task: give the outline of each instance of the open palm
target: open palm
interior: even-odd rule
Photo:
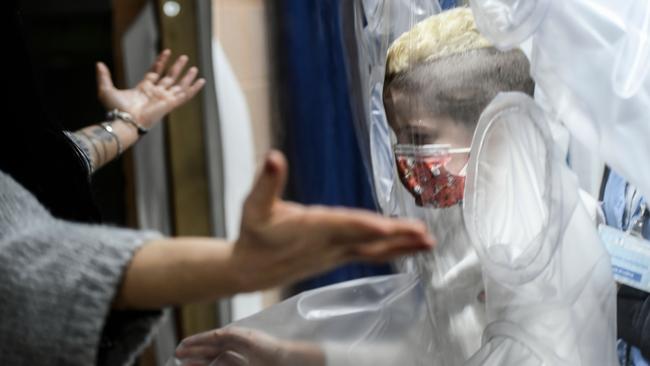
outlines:
[[[184,55],[179,57],[163,76],[167,64],[171,56],[170,50],[165,50],[160,54],[148,73],[144,77],[134,88],[121,90],[114,86],[109,69],[101,62],[97,64],[98,95],[101,102],[107,110],[118,109],[132,115],[136,121],[146,128],[149,128],[163,117],[195,96],[205,84],[205,79],[197,79],[198,71],[197,67],[192,67],[181,77],[189,58]]]

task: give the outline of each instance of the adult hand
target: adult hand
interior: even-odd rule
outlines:
[[[363,210],[339,209],[299,205],[281,200],[280,196],[284,188],[288,167],[283,155],[278,152],[271,152],[267,157],[264,169],[244,205],[240,235],[235,244],[230,261],[234,271],[240,274],[240,286],[246,292],[289,283],[332,268],[350,261],[363,260],[380,262],[418,251],[431,249],[434,245],[423,224],[418,222],[390,219]]]
[[[176,358],[180,361],[182,366],[210,366],[214,365],[227,366],[324,366],[326,362],[323,351],[314,343],[283,341],[258,331],[232,327],[219,330],[210,331],[187,338],[179,346],[176,351]]]
[[[283,201],[279,197],[283,189],[287,173],[286,161],[280,152],[271,152],[267,158],[265,166],[244,206],[242,224],[239,239],[232,245],[216,238],[162,238],[149,241],[136,252],[128,267],[113,307],[120,309],[156,309],[164,306],[209,301],[243,292],[248,292],[288,284],[353,260],[384,261],[400,256],[432,248],[434,244],[422,223],[390,219],[366,211],[303,206]]]
[[[188,57],[182,54],[163,76],[167,64],[171,56],[171,50],[165,50],[160,54],[148,73],[144,77],[134,88],[121,90],[116,88],[112,81],[110,72],[106,65],[99,62],[96,67],[99,100],[107,110],[118,109],[131,114],[137,122],[146,128],[151,128],[153,124],[176,108],[184,104],[197,94],[205,84],[205,79],[197,79],[198,71],[197,67],[192,67],[181,77],[184,69],[188,62]]]

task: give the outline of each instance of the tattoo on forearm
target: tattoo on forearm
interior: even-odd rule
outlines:
[[[89,130],[89,136],[94,146],[99,146],[98,148],[102,153],[98,156],[99,158],[98,166],[104,165],[108,158],[108,153],[106,145],[106,141],[102,139],[101,129],[96,128],[98,127],[94,127]]]
[[[92,150],[94,154],[91,155],[92,165],[95,170],[105,164],[116,156],[118,148],[114,136],[108,132],[101,126],[92,126],[80,131],[76,135],[81,142],[85,144],[88,150]]]
[[[68,131],[64,131],[64,134],[76,145],[83,156],[84,164],[87,168],[88,174],[92,174],[94,171],[94,160],[96,160],[91,149],[91,145],[88,140],[83,134],[79,132],[73,133]]]
[[[78,135],[83,142],[92,149],[94,153],[95,154],[90,157],[92,158],[94,167],[99,165],[100,155],[99,151],[97,147],[90,136],[85,132],[80,130],[79,135]]]

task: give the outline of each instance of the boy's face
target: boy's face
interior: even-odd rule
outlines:
[[[453,149],[458,148],[468,148],[471,144],[474,130],[465,123],[459,121],[455,121],[452,117],[443,115],[432,115],[424,108],[419,107],[411,99],[399,96],[399,93],[389,93],[391,107],[387,109],[387,117],[389,125],[395,134],[398,144],[423,145],[429,145],[433,144],[448,145]],[[468,161],[468,154],[462,154],[454,157],[446,167],[454,174],[460,173]]]
[[[498,93],[504,91],[521,91],[531,94],[534,86],[528,74],[528,61],[521,51],[516,50],[505,53],[493,48],[482,48],[433,61],[421,63],[387,76],[385,81],[383,99],[389,125],[397,137],[397,145],[394,150],[398,175],[403,184],[416,199],[416,203],[422,206],[450,207],[462,200],[464,183],[464,171],[469,159],[469,149],[478,120],[483,110]]]

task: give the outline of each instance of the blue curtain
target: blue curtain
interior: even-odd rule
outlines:
[[[368,178],[361,159],[353,122],[344,60],[339,8],[341,0],[281,0],[273,3],[271,18],[276,24],[274,42],[276,57],[284,136],[283,148],[290,163],[290,175],[288,185],[288,195],[290,199],[307,204],[317,204],[375,209]],[[295,288],[297,292],[352,279],[374,275],[387,274],[391,272],[389,265],[352,264],[303,282]]]
[[[458,1],[454,0],[440,0],[440,3],[441,9],[445,10],[453,8],[457,6]]]

